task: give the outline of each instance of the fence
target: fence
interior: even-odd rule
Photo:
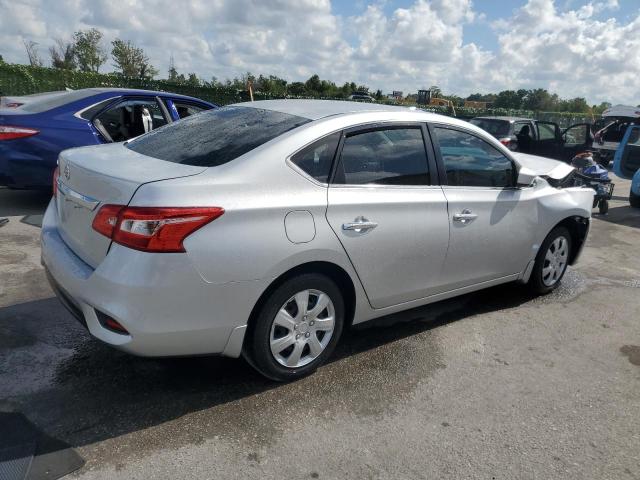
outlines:
[[[115,73],[107,74],[74,71],[14,64],[0,63],[0,95],[12,95],[16,96],[57,90],[90,88],[94,87],[131,88],[164,91],[196,97],[221,105],[239,102],[248,100],[248,93],[224,86],[208,87],[173,83],[167,80],[148,80],[124,77]],[[455,108],[455,116],[465,119],[483,115],[501,115],[523,117],[556,122],[563,128],[575,123],[590,123],[595,120],[591,115],[582,113],[550,112],[537,112],[521,110],[462,108]],[[447,115],[453,114],[449,107],[428,106],[421,109]],[[253,95],[256,100],[279,98],[265,93],[257,92]]]

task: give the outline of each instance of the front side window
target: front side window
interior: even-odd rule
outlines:
[[[538,136],[540,140],[547,140],[556,139],[556,128],[554,124],[538,122],[537,124],[538,130]]]
[[[249,107],[230,106],[200,113],[171,124],[159,131],[154,131],[128,143],[127,148],[142,154],[171,162],[194,166],[213,167],[227,163],[271,140],[310,121],[309,119],[275,111]]]
[[[94,120],[95,125],[102,132],[106,131],[111,140],[115,142],[125,141],[143,134],[167,124],[167,121],[160,106],[155,99],[130,99],[119,103],[100,114]]]
[[[429,185],[428,163],[421,128],[415,127],[382,129],[349,135],[345,140],[341,155],[340,163],[336,172],[334,183],[349,184]]]
[[[340,139],[341,133],[337,132],[321,139],[303,149],[291,157],[291,162],[306,173],[317,180],[322,183],[327,183],[336,149]]]
[[[513,187],[515,170],[512,161],[490,144],[472,134],[447,128],[437,127],[433,129],[435,133],[446,172],[448,185],[454,186],[477,187]]]

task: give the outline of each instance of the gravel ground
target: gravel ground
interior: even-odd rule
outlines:
[[[518,285],[505,285],[369,323],[346,333],[332,361],[311,377],[289,385],[272,384],[256,374],[241,359],[205,358],[151,360],[131,357],[92,340],[53,297],[39,262],[39,224],[47,198],[35,193],[0,190],[0,216],[10,216],[10,223],[0,228],[0,412],[21,411],[45,433],[74,447],[87,464],[71,476],[86,479],[229,478],[351,478],[355,479],[442,478],[511,479],[515,478],[640,479],[640,212],[627,206],[629,182],[617,180],[616,196],[606,217],[594,216],[591,233],[580,263],[569,271],[561,288],[546,297],[534,298]]]

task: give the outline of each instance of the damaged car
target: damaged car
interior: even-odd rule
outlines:
[[[488,133],[464,121],[408,108],[352,102],[300,100],[275,100],[225,106],[163,127],[125,143],[62,151],[54,181],[55,194],[46,211],[42,228],[42,258],[52,286],[60,299],[96,339],[133,354],[147,356],[218,354],[245,358],[266,377],[284,382],[308,375],[329,359],[344,329],[375,318],[507,282],[521,282],[540,295],[559,287],[567,266],[577,262],[589,229],[594,190],[569,186],[573,168],[565,163],[513,152]]]

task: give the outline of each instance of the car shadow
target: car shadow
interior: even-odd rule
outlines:
[[[507,284],[381,318],[346,330],[331,360],[313,376],[291,384],[280,384],[267,380],[254,371],[244,360],[215,357],[149,359],[130,356],[95,340],[67,313],[55,298],[25,303],[0,309],[0,364],[5,362],[7,370],[0,369],[0,380],[5,386],[0,392],[0,409],[22,413],[47,435],[57,440],[52,448],[81,447],[158,426],[187,415],[215,408],[219,411],[210,413],[219,428],[236,428],[241,418],[262,415],[258,395],[277,388],[277,398],[296,403],[301,390],[326,389],[327,377],[338,383],[346,361],[349,377],[356,378],[348,386],[354,389],[377,388],[370,380],[370,370],[353,372],[362,367],[384,370],[386,364],[399,365],[398,383],[410,382],[404,359],[381,357],[367,358],[367,353],[406,338],[430,332],[449,323],[478,314],[512,308],[532,300],[533,296],[521,285]],[[382,371],[384,385],[390,383],[387,373]],[[392,353],[408,359],[406,352]],[[269,422],[263,414],[258,423]],[[399,389],[400,384],[388,388]]]
[[[38,227],[41,227],[42,219],[47,206],[51,198],[51,192],[46,190],[14,190],[6,188],[0,188],[0,218],[13,217],[23,217],[19,220],[24,223]]]
[[[623,205],[625,206],[614,207],[610,207],[608,212],[606,215],[594,214],[594,218],[602,221],[635,228],[640,228],[640,209],[631,207],[630,205]]]

